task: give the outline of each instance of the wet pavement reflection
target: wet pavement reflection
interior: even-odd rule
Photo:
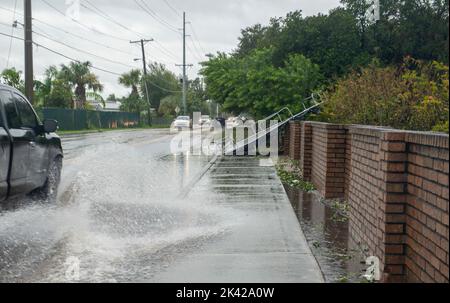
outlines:
[[[362,263],[364,259],[363,253],[350,237],[349,232],[348,220],[345,215],[331,206],[329,202],[323,201],[317,192],[306,193],[299,189],[290,187],[285,185],[286,191],[307,239],[309,245],[318,262],[325,277],[326,282],[330,283],[349,282],[353,283],[364,282],[361,276],[365,267]]]
[[[167,264],[188,252],[188,248],[197,247],[212,236],[219,234],[225,223],[211,210],[200,203],[187,203],[178,199],[179,193],[186,185],[209,161],[209,157],[193,157],[188,154],[174,155],[170,153],[170,141],[174,137],[164,130],[111,132],[100,134],[69,136],[63,139],[65,157],[58,204],[51,205],[43,201],[24,199],[3,204],[0,213],[0,282],[136,282],[147,281]],[[79,278],[68,276],[67,272],[72,263],[79,266]]]

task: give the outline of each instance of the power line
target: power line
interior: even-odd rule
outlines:
[[[44,49],[55,54],[60,56],[64,58],[78,63],[82,63],[83,62],[79,60],[55,50],[52,49],[42,44],[41,44],[34,41],[32,43],[36,46]],[[117,76],[122,76],[122,74],[92,65],[91,67],[92,69],[100,71]],[[164,91],[171,93],[180,93],[181,91],[172,90],[164,88],[153,82],[149,80],[147,80],[149,83],[158,88]],[[1,32],[0,31],[0,35],[19,40],[24,41],[26,40],[23,38],[8,34]]]
[[[145,36],[145,35],[130,28],[117,21],[112,17],[103,11],[98,7],[88,0],[83,0],[87,3],[93,7],[95,9],[92,9],[89,7],[83,4],[81,4],[83,7],[87,9],[105,19],[116,24],[129,32],[138,36]],[[160,42],[154,40],[158,45],[164,54],[169,55],[173,55],[173,53],[169,50],[164,47]],[[147,7],[149,9],[147,5],[144,3]],[[141,6],[141,8],[145,9]]]
[[[97,6],[92,3],[92,2],[88,0],[83,0],[87,3],[93,7],[93,9],[83,4],[81,4],[83,7],[87,9],[105,19],[121,27],[131,33],[138,36],[145,36],[145,35],[128,27],[117,21],[112,17],[106,13]],[[161,52],[164,54],[168,56],[174,56],[172,52],[163,46],[160,42],[156,41],[155,41],[158,45]]]
[[[135,67],[124,63],[107,58],[81,49],[75,47],[71,45],[69,45],[61,41],[56,40],[51,38],[47,36],[34,31],[32,32],[35,33],[35,34],[42,37],[69,48],[79,52],[82,53],[89,55],[93,57],[107,61],[111,63],[112,63],[124,66],[124,67],[135,68]]]
[[[128,43],[128,40],[123,38],[106,33],[90,27],[72,18],[69,18],[71,21],[86,29],[108,37],[116,39],[122,41],[127,41]],[[41,1],[64,17],[67,17],[66,14],[51,4],[46,0],[41,0]]]
[[[36,18],[33,18],[33,20],[53,29],[74,37],[81,40],[86,41],[99,46],[125,54],[129,55],[133,55],[131,53],[102,43],[94,40],[92,40],[84,36],[79,35],[63,29],[41,20]],[[33,26],[38,29],[42,32],[50,36],[50,35],[40,28],[35,25]],[[11,10],[0,6],[0,9],[11,12],[14,12]],[[22,16],[24,16],[22,14],[18,13],[16,14]]]
[[[166,52],[165,54],[170,55],[173,59],[178,60],[178,56],[176,55],[168,49],[163,46],[158,40],[155,40],[155,43],[159,45],[158,46]]]
[[[203,61],[204,61],[203,56],[202,56],[200,51],[198,49],[192,37],[193,36],[189,36],[190,39],[194,48],[195,52],[193,52],[194,54],[200,62]],[[191,51],[192,53],[192,50]]]
[[[207,54],[207,53],[200,40],[197,35],[193,25],[191,24],[193,23],[189,23],[191,30],[195,39],[197,40],[201,50],[205,53],[203,54]]]
[[[93,9],[83,4],[81,4],[81,6],[99,16],[117,25],[131,33],[138,36],[143,36],[145,35],[132,29],[115,20],[115,19],[103,11],[98,7],[91,2],[87,0],[84,1],[93,7]],[[157,41],[156,41],[162,53],[168,55],[172,55],[173,57],[173,53],[166,49],[162,44]],[[96,30],[88,27],[75,20],[71,20],[81,25],[85,28],[92,30],[101,34],[105,34],[105,33]],[[60,14],[65,14],[53,6],[50,6]],[[106,34],[107,35],[121,40],[123,41],[127,41],[127,40]],[[47,1],[45,0],[41,0],[45,2]]]
[[[138,0],[134,0],[135,3],[145,12],[162,25],[172,31],[178,34],[180,34],[180,33],[177,28],[164,20],[157,15],[147,4],[144,0],[141,0],[142,3],[141,4]]]
[[[32,32],[38,36],[39,36],[49,40],[55,43],[57,43],[64,46],[81,53],[89,55],[108,62],[124,66],[130,68],[135,68],[135,67],[124,63],[107,58],[75,47],[71,45],[65,43],[48,36],[48,35],[43,34],[36,31]],[[0,24],[5,26],[8,24],[1,22],[0,23]]]
[[[35,18],[32,19],[36,21],[51,28],[72,36],[79,39],[104,47],[124,54],[131,55],[133,54],[122,50],[99,42],[71,32],[55,26],[42,20]],[[178,60],[178,56],[168,49],[161,43],[155,38],[155,43],[158,44],[153,46],[158,49],[160,52],[170,58]],[[128,41],[128,40],[109,35],[94,29],[90,28],[79,22],[76,23],[80,25],[85,29],[116,39],[123,41]],[[64,13],[52,5],[47,2],[46,4],[50,6],[53,10],[56,10],[60,14],[66,17]],[[13,12],[13,10],[0,6],[0,9],[11,12]],[[76,22],[76,19],[71,21]],[[24,16],[19,13],[16,14]],[[93,4],[89,2],[91,5]]]
[[[93,4],[87,0],[85,0],[85,2],[92,6],[94,9],[91,8],[81,3],[81,6],[87,9],[97,15],[117,25],[131,33],[136,34],[139,36],[143,36],[143,34],[135,31],[126,26],[119,22]]]
[[[163,0],[170,9],[176,14],[180,17],[182,17],[182,14],[173,6],[166,0]]]
[[[81,63],[81,61],[77,59],[71,57],[48,47],[39,43],[33,41],[32,43],[36,46],[44,49],[67,59],[78,63]],[[106,73],[112,74],[117,76],[121,76],[121,74],[101,68],[95,66],[91,66],[91,68],[97,70],[102,71]],[[0,35],[23,41],[25,41],[25,39],[23,38],[7,34],[0,32]]]

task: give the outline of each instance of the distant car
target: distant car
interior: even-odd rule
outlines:
[[[63,154],[60,137],[55,133],[58,127],[56,120],[45,120],[41,123],[32,106],[20,92],[12,87],[0,84],[0,201],[31,194],[51,202],[55,202],[61,174]]]
[[[178,130],[189,129],[191,126],[191,120],[189,116],[180,116],[176,118],[172,124],[172,128]]]
[[[211,125],[211,118],[207,115],[202,115],[199,121],[199,124],[202,126],[206,125],[207,126]]]

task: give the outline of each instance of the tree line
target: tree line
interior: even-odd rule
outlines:
[[[97,75],[92,72],[92,64],[88,62],[72,62],[58,66],[51,66],[46,69],[43,80],[34,80],[34,106],[39,107],[82,109],[94,109],[88,100],[103,104],[107,101],[121,101],[121,110],[126,112],[137,113],[143,117],[148,114],[148,100],[158,116],[172,117],[177,114],[177,108],[182,108],[181,102],[182,98],[181,89],[182,84],[176,75],[160,63],[152,63],[148,65],[148,74],[144,76],[140,69],[135,69],[121,75],[118,79],[118,83],[131,90],[125,97],[117,98],[114,93],[105,98],[102,95],[104,88]],[[208,103],[203,83],[198,78],[188,82],[188,99],[187,104],[188,112],[200,111],[204,113],[211,113],[212,104]],[[12,67],[1,72],[0,81],[24,92],[24,81],[21,72]]]
[[[314,119],[346,123],[362,123],[414,129],[448,131],[448,50],[449,43],[448,20],[448,0],[380,0],[381,13],[379,22],[372,22],[367,15],[369,7],[366,0],[342,0],[341,5],[325,14],[304,17],[301,11],[292,12],[281,18],[272,18],[268,25],[257,24],[243,29],[236,49],[231,54],[217,53],[204,63],[201,73],[204,77],[209,97],[223,105],[224,110],[236,113],[249,112],[259,119],[286,106],[298,112],[303,101],[313,93],[320,93],[326,104],[321,114]],[[379,114],[378,108],[383,108],[383,113]]]

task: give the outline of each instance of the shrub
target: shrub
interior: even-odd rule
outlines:
[[[382,67],[375,63],[359,72],[355,71],[345,78],[338,81],[336,85],[324,95],[325,104],[323,113],[319,116],[321,120],[337,123],[374,125],[383,126],[388,126],[401,129],[448,132],[449,101],[448,97],[449,91],[448,66],[435,62],[426,63],[409,58],[406,58],[401,66],[397,67],[392,66]]]

